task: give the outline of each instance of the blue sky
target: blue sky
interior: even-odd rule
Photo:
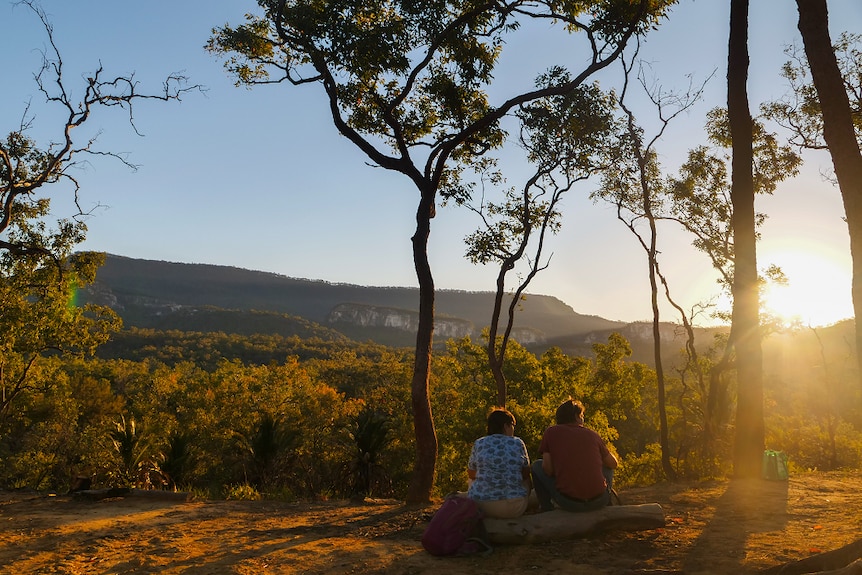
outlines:
[[[213,27],[241,21],[244,13],[256,11],[256,3],[224,0],[158,0],[142,2],[43,0],[73,90],[80,89],[84,77],[101,63],[107,76],[134,72],[143,89],[156,90],[167,73],[182,72],[207,91],[189,94],[179,103],[147,103],[136,108],[137,137],[122,112],[101,109],[89,123],[86,134],[99,133],[99,149],[123,153],[140,168],[133,172],[119,162],[98,158],[78,172],[82,206],[101,206],[88,221],[89,236],[82,248],[139,258],[236,266],[297,277],[363,285],[416,286],[410,243],[418,194],[405,177],[368,166],[364,155],[335,132],[317,86],[236,88],[219,61],[203,49]],[[756,206],[771,216],[763,230],[758,262],[782,265],[792,285],[770,296],[774,307],[818,325],[851,316],[849,247],[839,192],[819,176],[831,163],[825,154],[807,154],[803,172]],[[596,184],[588,183],[567,197],[562,231],[550,241],[551,265],[535,279],[529,291],[558,297],[578,312],[631,322],[650,318],[646,263],[641,249],[610,208],[586,199]],[[679,164],[687,148],[703,143],[704,112],[725,102],[728,1],[682,0],[662,26],[648,37],[641,54],[654,68],[658,83],[669,89],[685,87],[689,73],[699,82],[714,72],[703,102],[673,124],[658,150],[669,169]],[[0,3],[0,45],[5,56],[0,64],[0,132],[17,128],[28,102],[34,123],[29,135],[44,144],[59,137],[55,111],[44,105],[33,81],[47,38],[36,16],[23,5]],[[799,43],[794,2],[753,2],[751,17],[750,107],[781,96],[787,88],[778,74],[786,44]],[[444,289],[492,291],[497,270],[472,265],[463,258],[463,238],[479,224],[469,212],[445,206],[433,221],[430,252],[436,285]],[[676,294],[686,307],[718,293],[707,258],[693,251],[685,234],[668,232],[661,240],[662,264]],[[532,66],[564,62],[573,52],[549,45],[543,30],[527,31],[522,42],[507,47],[512,53],[498,76],[507,87],[531,83]],[[856,0],[830,0],[833,39],[842,31],[862,32],[862,4]],[[617,82],[619,69],[615,67],[600,77],[604,87]],[[68,215],[69,203],[56,200],[57,215]]]

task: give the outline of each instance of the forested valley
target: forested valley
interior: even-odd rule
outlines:
[[[46,357],[33,367],[28,386],[0,411],[0,483],[5,488],[25,488],[66,492],[77,477],[89,477],[94,487],[132,486],[141,488],[186,490],[208,498],[284,498],[405,497],[414,453],[409,387],[413,350],[375,344],[293,337],[129,329],[116,333],[99,358]],[[569,396],[582,399],[588,407],[588,424],[599,431],[620,457],[619,485],[641,485],[663,480],[656,419],[655,370],[648,364],[631,360],[631,345],[616,333],[584,357],[572,357],[553,347],[537,355],[512,342],[505,367],[509,388],[509,407],[518,420],[518,431],[533,455],[557,405]],[[854,426],[858,392],[851,382],[853,321],[816,329],[798,327],[770,335],[764,342],[767,447],[786,452],[793,470],[829,470],[862,465],[862,435]],[[473,440],[484,434],[485,414],[494,404],[495,388],[482,343],[465,338],[446,342],[446,351],[434,357],[431,383],[440,453],[434,493],[440,495],[466,487],[466,461]],[[704,433],[708,396],[681,368],[669,381],[668,398],[672,462],[680,478],[696,480],[726,476],[733,435],[734,386],[723,387],[712,438]],[[708,349],[702,361],[711,361]]]

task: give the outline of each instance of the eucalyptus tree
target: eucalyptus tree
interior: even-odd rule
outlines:
[[[648,137],[626,100],[637,54],[629,61],[623,60],[624,84],[619,96],[619,104],[625,120],[614,157],[604,175],[602,186],[594,195],[616,204],[618,217],[635,236],[647,256],[653,321],[654,355],[658,388],[658,404],[663,470],[668,477],[673,477],[666,411],[665,378],[661,350],[659,296],[662,290],[665,298],[678,313],[686,333],[687,367],[682,370],[683,378],[690,371],[697,380],[701,399],[705,404],[701,411],[704,449],[709,451],[712,438],[713,420],[722,387],[720,383],[730,361],[732,339],[725,348],[722,361],[710,370],[710,384],[706,383],[703,363],[697,351],[693,326],[695,311],[687,312],[675,301],[667,278],[660,270],[659,223],[663,220],[675,221],[693,236],[693,246],[708,256],[719,277],[719,282],[730,296],[733,280],[733,209],[726,151],[731,145],[727,112],[717,108],[708,113],[706,128],[709,144],[692,148],[677,175],[667,175],[659,162],[658,146],[669,124],[698,101],[704,85],[690,86],[683,92],[666,91],[659,86],[649,86],[642,67],[637,74],[637,80],[655,112],[657,129]],[[780,180],[795,174],[800,160],[790,147],[780,145],[775,135],[768,132],[760,121],[753,121],[754,180],[756,193],[772,193]],[[759,226],[767,216],[757,213],[755,225]],[[764,273],[773,278],[778,271],[770,268]]]
[[[798,28],[802,36],[813,84],[816,90],[822,116],[823,136],[831,155],[836,178],[843,198],[853,264],[852,297],[856,317],[862,310],[862,154],[855,129],[859,120],[858,102],[860,97],[858,92],[855,93],[856,106],[855,117],[847,91],[847,85],[838,64],[829,34],[827,5],[826,0],[797,0],[799,16]],[[857,359],[862,365],[862,334],[857,321],[856,340]],[[859,85],[859,68],[855,68],[855,74],[848,79],[855,86]],[[860,61],[857,53],[856,62]]]
[[[693,236],[693,246],[707,256],[718,277],[718,283],[726,294],[733,298],[735,250],[733,219],[734,210],[729,151],[732,145],[727,110],[716,107],[708,113],[705,127],[708,143],[691,149],[677,174],[668,180],[669,203],[667,217],[675,221]],[[790,146],[781,144],[775,134],[768,131],[761,119],[754,119],[752,123],[753,137],[753,179],[755,194],[773,194],[780,182],[795,175],[802,160]],[[731,324],[731,331],[717,362],[709,367],[709,382],[705,385],[701,380],[700,389],[706,396],[703,408],[704,443],[707,450],[725,410],[726,390],[729,384],[728,373],[732,365],[735,340],[735,328]],[[781,270],[772,265],[760,270],[759,286],[764,280],[781,281]],[[759,229],[768,216],[760,212],[754,212],[755,239],[759,237]],[[699,364],[694,361],[693,366],[699,370]]]
[[[471,262],[480,264],[497,263],[499,267],[486,351],[497,389],[497,406],[506,407],[507,389],[503,366],[517,308],[533,278],[550,264],[550,257],[543,258],[546,234],[557,232],[562,224],[559,204],[564,196],[576,183],[584,181],[601,168],[601,158],[606,157],[613,146],[614,121],[612,96],[602,91],[597,84],[581,86],[569,93],[533,101],[520,107],[516,112],[520,125],[518,142],[525,151],[531,167],[530,174],[520,188],[510,187],[504,191],[502,202],[486,201],[483,193],[481,204],[468,206],[482,217],[483,226],[466,238],[467,257]],[[526,260],[526,270],[519,278],[509,300],[500,336],[504,300],[507,294],[506,278],[522,260]],[[564,71],[556,69],[539,79],[538,88],[567,80]],[[458,201],[469,202],[468,196]]]
[[[658,241],[658,222],[669,213],[665,205],[669,196],[666,182],[662,175],[656,147],[671,122],[694,105],[701,98],[702,86],[683,94],[665,92],[658,88],[648,89],[642,67],[636,77],[656,112],[658,128],[651,137],[647,137],[626,99],[637,56],[636,50],[630,61],[622,59],[624,74],[623,87],[616,99],[624,117],[618,138],[619,144],[614,150],[604,174],[601,188],[593,194],[616,204],[618,218],[634,235],[647,256],[647,270],[650,288],[654,361],[656,370],[659,428],[662,468],[668,478],[674,479],[676,475],[670,456],[665,377],[660,326],[660,287],[664,286],[666,298],[680,312],[684,323],[688,328],[688,318],[671,296],[667,280],[660,271]],[[646,234],[639,226],[646,223]]]
[[[120,107],[126,110],[134,127],[133,105],[142,99],[177,100],[188,90],[184,77],[173,75],[167,78],[160,93],[150,94],[140,92],[137,81],[131,76],[106,77],[101,65],[84,80],[80,98],[75,99],[64,71],[64,63],[54,39],[52,25],[36,3],[26,0],[21,3],[30,8],[41,21],[47,34],[49,48],[43,55],[43,63],[35,78],[38,88],[48,105],[61,111],[56,140],[41,146],[27,134],[35,122],[27,105],[20,123],[0,141],[0,424],[7,415],[15,399],[36,385],[51,385],[30,377],[39,358],[49,352],[87,353],[93,351],[119,324],[118,318],[109,309],[90,306],[84,309],[75,306],[74,294],[77,288],[93,281],[103,256],[98,254],[73,254],[74,247],[84,240],[87,227],[81,218],[87,215],[78,202],[79,185],[73,174],[83,158],[110,156],[132,166],[118,154],[98,149],[94,137],[79,143],[76,130],[88,122],[97,108]],[[52,198],[65,194],[72,197],[75,213],[52,224]]]
[[[71,187],[70,195],[77,209],[72,218],[88,215],[79,203],[79,185],[73,174],[74,168],[80,168],[84,157],[109,156],[135,168],[121,154],[97,149],[95,137],[78,142],[76,131],[88,122],[97,108],[119,107],[125,109],[134,129],[134,105],[141,100],[177,101],[188,91],[197,90],[200,86],[188,86],[186,76],[171,74],[165,80],[160,93],[142,93],[133,75],[107,77],[101,64],[83,82],[82,96],[76,99],[66,78],[61,54],[54,40],[53,27],[40,7],[32,0],[22,0],[40,19],[47,34],[49,50],[42,54],[42,67],[34,77],[39,91],[49,105],[56,106],[62,119],[58,127],[58,137],[41,148],[28,134],[34,122],[27,105],[19,125],[0,141],[0,249],[14,257],[26,254],[53,257],[46,233],[36,234],[34,228],[11,237],[10,231],[16,227],[23,231],[29,221],[40,221],[48,214],[51,200],[45,188],[64,183]],[[87,227],[78,219],[67,220],[70,233],[77,234],[80,242]],[[45,227],[40,225],[40,230],[50,234]]]
[[[827,0],[797,0],[799,17],[798,28],[802,36],[805,58],[792,54],[793,60],[784,65],[783,74],[790,81],[793,93],[788,100],[768,104],[765,108],[770,116],[792,130],[794,142],[805,148],[826,149],[830,152],[836,180],[842,196],[850,242],[853,271],[851,294],[856,318],[862,311],[862,153],[859,148],[862,134],[862,53],[859,49],[859,35],[843,34],[834,47],[829,34]],[[856,329],[856,350],[858,362],[862,362],[862,329]]]
[[[801,149],[820,150],[829,151],[828,144],[824,138],[824,122],[817,90],[813,83],[809,63],[804,49],[792,44],[785,49],[788,60],[782,65],[781,75],[787,82],[789,89],[780,99],[761,104],[761,114],[777,123],[787,130],[790,143]],[[857,141],[862,146],[862,34],[843,32],[834,43],[832,48],[847,96]],[[828,179],[837,184],[833,174]]]
[[[753,167],[753,123],[749,107],[747,88],[749,62],[748,41],[748,16],[749,0],[731,0],[728,51],[727,93],[728,113],[732,150],[731,201],[733,207],[732,222],[734,243],[732,329],[736,359],[737,393],[735,436],[733,455],[734,474],[741,477],[756,477],[760,475],[760,465],[765,439],[763,408],[763,383],[761,338],[759,320],[759,293],[756,254],[756,215],[754,205],[755,191]]]
[[[538,99],[569,93],[616,58],[633,35],[645,32],[662,16],[673,0],[595,0],[591,1],[497,0],[473,1],[433,0],[423,1],[375,0],[359,3],[352,0],[257,0],[263,15],[249,15],[245,24],[216,28],[206,48],[217,54],[227,56],[226,66],[240,84],[285,83],[295,86],[317,85],[322,91],[336,129],[363,152],[374,165],[405,175],[418,193],[412,249],[419,290],[419,317],[411,391],[416,443],[416,457],[408,501],[428,501],[434,481],[437,444],[429,397],[429,379],[434,321],[434,281],[428,255],[428,241],[437,201],[473,191],[461,175],[470,170],[482,169],[491,151],[502,147],[507,139],[502,120],[519,106]],[[529,19],[547,20],[583,37],[587,49],[580,55],[566,54],[568,60],[586,63],[568,79],[539,88],[528,85],[511,91],[511,80],[504,89],[494,74],[509,39]],[[534,58],[561,56],[536,44]]]

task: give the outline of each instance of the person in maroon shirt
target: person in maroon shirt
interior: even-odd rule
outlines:
[[[601,437],[594,431],[584,427],[584,405],[579,401],[570,399],[559,406],[556,412],[556,424],[545,431],[539,447],[541,458],[534,461],[531,468],[534,486],[542,511],[551,511],[555,504],[566,511],[578,512],[599,509],[609,504],[613,478],[613,471],[618,465],[617,459],[608,449]]]

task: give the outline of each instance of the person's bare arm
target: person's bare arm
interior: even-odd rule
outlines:
[[[612,453],[608,453],[608,455],[603,458],[603,465],[610,469],[616,469],[618,466],[618,461]]]
[[[475,480],[476,476],[476,470],[470,469],[468,469],[468,478],[471,480]]]

